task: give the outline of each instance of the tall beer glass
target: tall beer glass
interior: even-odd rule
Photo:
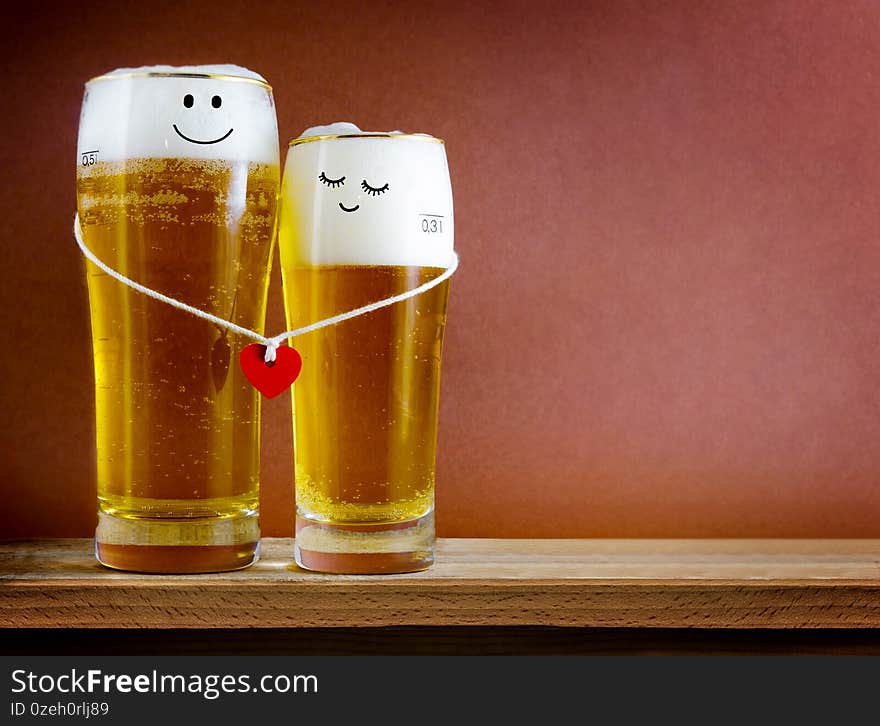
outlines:
[[[296,338],[294,343],[304,362],[293,391],[297,515],[295,557],[300,567],[327,572],[356,573],[401,572],[423,569],[433,563],[435,462],[441,353],[447,306],[448,281],[422,294],[385,308]],[[444,143],[427,135],[353,133],[336,134],[320,129],[291,143],[285,165],[279,238],[288,326],[292,329],[408,290],[441,274],[453,255],[453,207]]]
[[[279,188],[279,157],[276,115],[270,86],[258,75],[235,66],[156,67],[116,71],[87,82],[80,123],[77,158],[77,203],[85,244],[103,261],[122,274],[164,294],[251,329],[263,330]],[[237,352],[250,341],[133,290],[87,263],[96,387],[98,521],[96,540],[97,560],[112,568],[148,572],[198,572],[228,570],[246,566],[258,558],[259,428],[261,401],[236,364]]]

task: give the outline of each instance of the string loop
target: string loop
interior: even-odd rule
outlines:
[[[105,273],[129,287],[150,297],[238,334],[249,337],[263,344],[266,348],[264,359],[267,364],[275,360],[278,346],[286,340],[301,335],[369,313],[419,295],[435,287],[451,277],[459,266],[459,257],[453,250],[450,264],[443,273],[423,284],[404,292],[295,329],[289,330],[270,338],[266,337],[259,333],[165,295],[134,281],[118,272],[102,261],[85,245],[78,213],[75,213],[73,230],[75,239],[83,255]]]

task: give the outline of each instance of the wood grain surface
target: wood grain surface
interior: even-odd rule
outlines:
[[[303,571],[293,564],[291,539],[264,539],[262,561],[247,570],[225,574],[174,576],[136,575],[105,570],[93,560],[91,539],[5,541],[0,546],[0,628],[194,629],[399,627],[404,626],[537,626],[615,628],[809,629],[880,628],[880,540],[542,540],[440,539],[436,566],[423,573],[383,576],[331,576]]]

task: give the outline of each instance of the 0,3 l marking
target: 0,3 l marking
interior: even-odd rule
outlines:
[[[442,235],[443,229],[442,222],[444,215],[424,214],[420,214],[421,220],[421,228],[423,232],[428,234],[441,233]]]

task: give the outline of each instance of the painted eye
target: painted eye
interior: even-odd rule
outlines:
[[[221,97],[218,95],[216,95],[212,97],[212,104],[213,108],[220,108],[222,101]]]
[[[183,105],[187,108],[191,108],[194,104],[194,97],[190,94],[186,94],[183,99]]]
[[[361,188],[368,194],[372,196],[378,196],[378,195],[386,192],[389,188],[389,184],[386,183],[382,186],[377,188],[369,185],[366,180],[363,180],[361,184]]]
[[[345,176],[335,179],[328,178],[324,172],[322,171],[318,177],[320,181],[329,187],[336,188],[342,186],[345,180]]]

